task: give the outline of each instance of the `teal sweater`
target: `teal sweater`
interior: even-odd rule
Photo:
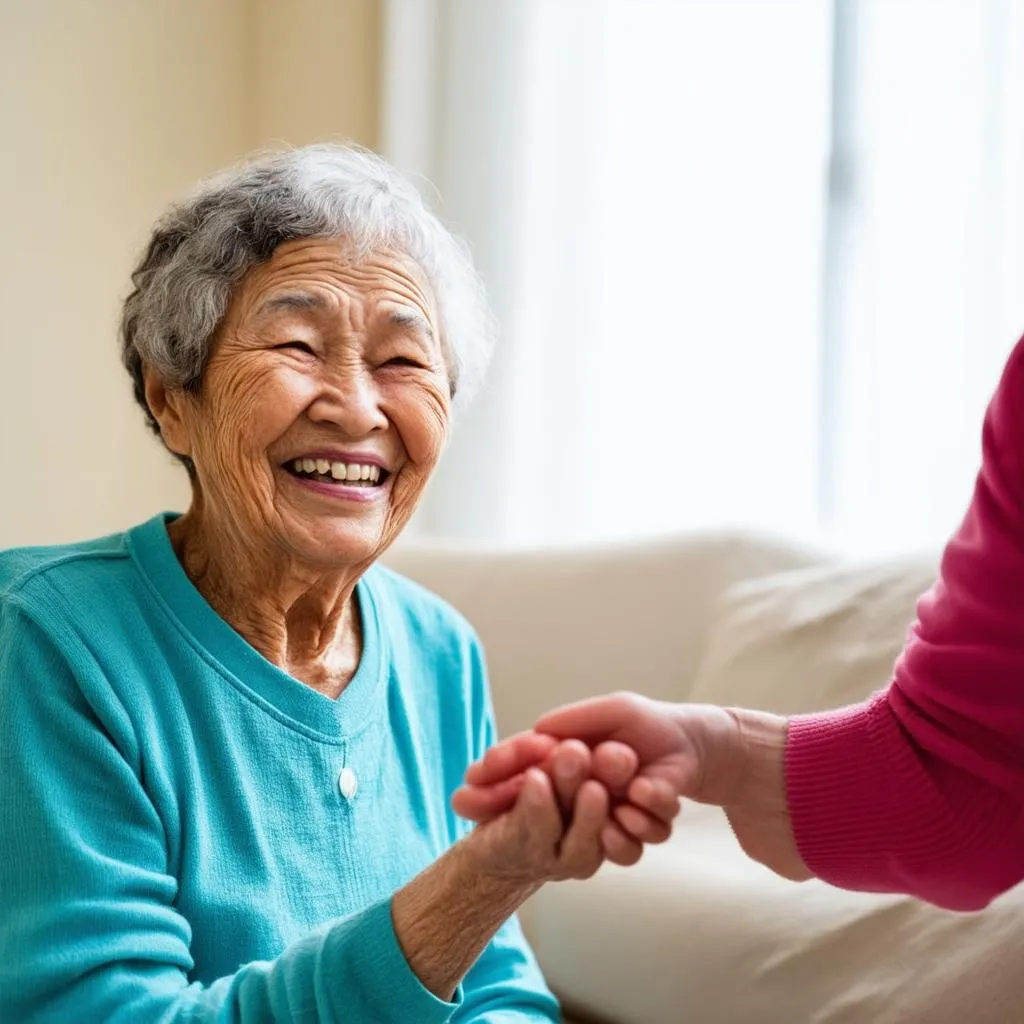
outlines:
[[[297,682],[260,656],[211,609],[184,574],[170,545],[163,516],[119,536],[66,547],[0,553],[0,1019],[13,1022],[290,1022],[430,1024],[448,1021],[508,1024],[560,1019],[515,919],[506,924],[465,979],[451,1005],[433,996],[410,971],[393,932],[389,897],[465,833],[448,803],[466,768],[494,738],[482,650],[469,625],[438,598],[383,568],[372,568],[356,587],[364,633],[363,656],[353,680],[336,702]]]

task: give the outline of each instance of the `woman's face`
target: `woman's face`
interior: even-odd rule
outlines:
[[[392,252],[378,252],[355,264],[347,258],[343,240],[305,239],[281,245],[268,262],[250,270],[234,294],[205,372],[199,396],[180,401],[182,442],[195,465],[202,493],[204,514],[260,545],[268,545],[312,567],[327,569],[376,559],[407,523],[444,448],[450,412],[450,385],[432,294],[416,263]]]

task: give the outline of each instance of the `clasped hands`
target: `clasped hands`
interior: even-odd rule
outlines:
[[[618,693],[569,705],[544,715],[531,730],[501,741],[467,771],[465,783],[452,797],[455,812],[478,824],[472,835],[488,870],[543,881],[591,877],[605,860],[627,867],[638,862],[646,845],[664,842],[669,837],[683,797],[724,807],[743,850],[785,877],[798,880],[809,876],[794,841],[786,804],[783,764],[787,720],[772,715],[701,705],[670,704],[631,693]]]

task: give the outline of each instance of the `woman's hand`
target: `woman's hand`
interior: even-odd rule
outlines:
[[[586,745],[575,739],[559,743],[552,741],[551,755],[544,762],[544,768],[530,766],[515,776],[513,785],[504,787],[505,796],[513,789],[512,806],[482,822],[470,837],[491,869],[504,876],[527,876],[541,882],[571,878],[582,879],[591,877],[606,858],[624,866],[636,863],[642,855],[642,842],[624,832],[610,816],[613,801],[624,793],[638,766],[633,752],[616,744],[601,753],[606,781],[591,779],[594,758]],[[532,748],[540,754],[541,745]]]
[[[472,847],[480,872],[509,881],[521,881],[539,886],[549,881],[573,878],[582,879],[592,877],[604,859],[601,834],[608,820],[609,798],[604,786],[593,780],[583,781],[576,794],[570,821],[566,824],[552,780],[546,772],[538,768],[530,768],[524,774],[515,804],[509,811],[475,829],[466,840],[467,849]]]
[[[431,991],[446,1000],[504,920],[548,881],[593,876],[607,855],[606,845],[617,851],[621,863],[635,863],[643,847],[608,820],[611,797],[603,784],[588,778],[594,759],[589,747],[575,739],[563,743],[545,736],[522,741],[540,764],[547,754],[559,752],[557,771],[552,761],[547,772],[534,765],[519,773],[514,786],[501,787],[508,805],[502,813],[481,824],[395,895],[391,911],[397,938],[411,969]],[[634,753],[611,744],[599,757],[618,791],[627,788],[638,765]]]
[[[609,794],[611,817],[601,836],[607,857],[617,863],[627,865],[639,859],[643,844],[664,842],[671,833],[671,822],[679,811],[678,781],[670,777],[668,786],[656,786],[646,808],[628,797],[640,764],[635,748],[617,737],[596,742],[592,752],[581,739],[555,737],[577,735],[574,718],[559,733],[558,711],[543,717],[534,731],[517,734],[491,748],[484,757],[467,771],[466,784],[453,794],[453,807],[463,818],[485,823],[507,812],[517,800],[527,769],[541,765],[557,786],[564,812],[571,807],[571,797],[588,776],[601,783]],[[645,754],[653,756],[658,738],[653,729],[641,740]],[[668,766],[650,761],[643,768],[648,778],[655,778]],[[672,735],[662,739],[673,752],[676,736]],[[553,722],[552,735],[542,731]]]
[[[628,833],[613,816],[626,799],[626,793],[639,767],[637,755],[628,745],[612,741],[598,744],[593,751],[577,739],[558,740],[532,731],[515,735],[492,749],[484,759],[489,775],[502,780],[491,786],[466,785],[460,788],[453,797],[453,807],[462,817],[482,823],[495,819],[513,807],[522,789],[528,769],[539,766],[549,776],[567,830],[575,824],[581,808],[576,807],[577,796],[589,777],[602,784],[608,798],[605,822],[599,832],[604,858],[623,866],[635,864],[642,855],[644,843],[662,842],[670,833],[669,824],[634,813],[634,833]],[[593,800],[593,794],[583,799]]]
[[[613,817],[624,833],[641,842],[657,842],[678,811],[679,797],[723,806],[744,851],[784,877],[796,880],[810,877],[795,844],[786,803],[783,760],[787,728],[786,719],[766,713],[724,709],[707,705],[680,705],[654,701],[636,694],[622,693],[580,702],[551,712],[537,721],[535,738],[527,733],[498,745],[467,772],[466,784],[452,801],[459,814],[479,821],[501,812],[514,787],[513,780],[531,764],[549,758],[556,749],[551,742],[574,737],[594,750],[590,772],[600,781],[606,764],[597,754],[602,745],[610,742],[632,748],[639,760],[639,769],[626,790],[627,801],[613,809]]]

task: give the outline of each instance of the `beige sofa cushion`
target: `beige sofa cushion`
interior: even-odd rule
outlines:
[[[780,879],[742,855],[719,809],[687,804],[674,838],[667,845],[649,849],[638,866],[626,870],[606,866],[590,882],[549,885],[533,900],[527,911],[530,936],[551,985],[573,1006],[619,1024],[975,1024],[1020,1024],[1024,1019],[1024,886],[1007,894],[980,915],[966,916],[945,912],[902,896],[847,893],[815,881],[797,885]]]
[[[736,584],[724,592],[690,700],[751,707],[788,714],[826,709],[856,702],[886,685],[915,613],[916,600],[933,584],[937,570],[937,558],[923,557],[871,564],[823,564]]]

